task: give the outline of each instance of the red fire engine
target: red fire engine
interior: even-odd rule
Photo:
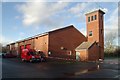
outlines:
[[[28,61],[32,62],[37,61],[42,61],[40,62],[45,61],[45,58],[41,56],[42,55],[38,53],[37,55],[37,52],[33,49],[22,49],[21,57],[22,61]]]

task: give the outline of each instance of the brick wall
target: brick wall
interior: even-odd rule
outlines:
[[[35,40],[34,43],[35,46],[33,47],[37,50],[39,50],[44,52],[47,57],[48,55],[48,36],[50,35],[46,34],[48,35],[44,35],[34,39]]]
[[[91,42],[95,42],[93,41],[99,42],[99,26],[98,28],[99,24],[99,19],[98,18],[99,16],[97,11],[96,13],[92,13],[86,16],[86,21],[87,25],[86,23],[87,27],[87,33],[88,41]],[[97,17],[97,19],[92,21],[88,22],[88,17],[92,18],[90,17],[93,16],[96,15]],[[92,36],[89,36],[89,31],[92,31]]]
[[[91,46],[88,50],[88,60],[90,61],[94,61],[99,59],[99,48],[96,44],[95,42],[92,46],[92,48]]]
[[[49,35],[49,49],[48,49],[51,53],[51,55],[50,56],[67,58],[71,58],[75,59],[75,48],[80,45],[83,41],[86,41],[86,37],[82,34],[75,28],[73,26],[62,30],[61,30],[53,32],[52,31]],[[69,55],[69,51],[71,51],[71,55]],[[61,49],[61,47],[63,48],[65,49]]]
[[[79,51],[80,53],[80,60],[83,61],[88,61],[88,50],[87,49],[84,49]]]

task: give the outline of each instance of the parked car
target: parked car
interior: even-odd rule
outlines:
[[[2,53],[2,58],[14,58],[18,56],[11,54],[13,53]]]
[[[42,59],[40,54],[36,54],[36,51],[32,49],[23,49],[21,55],[22,62],[23,61],[28,61],[32,62],[37,61],[42,61],[43,57]]]
[[[41,62],[45,62],[46,61],[46,57],[44,53],[42,51],[38,51],[37,54],[41,56]]]

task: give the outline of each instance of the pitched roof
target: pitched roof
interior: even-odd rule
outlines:
[[[75,50],[88,49],[96,42],[84,42],[80,44]]]
[[[104,14],[106,13],[101,9],[96,9],[91,11],[90,11],[85,14],[86,15],[93,13],[98,11]]]
[[[76,28],[72,25],[69,25],[69,26],[58,28],[48,31],[48,33],[49,33],[62,30],[65,29],[72,27]]]
[[[12,43],[6,44],[9,45],[14,44],[20,42],[25,41],[23,40],[28,40],[33,38],[43,36],[53,32],[59,31],[65,29],[69,28],[74,27],[73,25],[69,25],[69,26],[64,27],[52,30],[50,30],[50,31],[39,34],[35,35],[31,37],[26,38],[21,40],[16,41]]]

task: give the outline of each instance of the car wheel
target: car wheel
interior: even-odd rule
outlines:
[[[41,58],[41,62],[43,62],[43,58]]]
[[[30,59],[30,62],[32,62],[32,59]]]

